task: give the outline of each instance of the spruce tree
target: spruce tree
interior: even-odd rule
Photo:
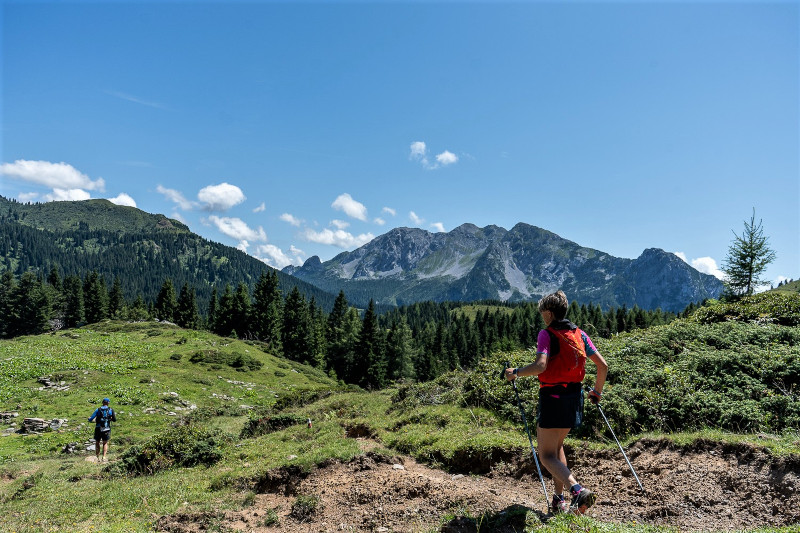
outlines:
[[[8,338],[12,335],[14,328],[11,320],[13,307],[12,300],[13,295],[16,285],[16,281],[13,274],[10,270],[6,270],[0,278],[0,316],[5,317],[0,322],[0,338]]]
[[[248,286],[243,282],[239,282],[237,289],[233,296],[231,312],[232,329],[236,331],[238,337],[243,338],[251,338],[251,328],[250,324],[251,320],[250,316],[251,306],[249,291]]]
[[[284,356],[295,361],[306,363],[312,363],[311,346],[311,328],[307,305],[304,297],[295,286],[287,297],[284,305],[283,320],[282,343]]]
[[[83,324],[85,319],[84,297],[82,284],[80,279],[75,275],[71,275],[64,279],[63,285],[64,289],[64,325],[68,328],[74,328]]]
[[[29,271],[23,274],[13,292],[12,299],[12,311],[10,319],[14,325],[14,330],[12,336],[23,335],[33,335],[41,333],[47,329],[51,311],[51,303],[49,295],[42,282],[33,272]]]
[[[119,277],[117,276],[114,280],[112,287],[109,293],[109,314],[110,318],[115,319],[121,318],[124,308],[124,298]]]
[[[283,301],[279,287],[278,273],[274,270],[270,273],[262,272],[254,288],[252,309],[251,313],[253,334],[259,339],[269,345],[275,353],[279,353],[281,349],[282,307]]]
[[[724,282],[727,290],[732,296],[749,295],[768,281],[761,278],[769,264],[773,262],[776,257],[775,252],[769,247],[768,238],[763,235],[762,221],[755,223],[755,209],[749,222],[744,221],[744,230],[741,235],[734,234],[735,239],[729,248],[727,256],[723,263],[722,270],[725,274]]]
[[[196,301],[195,289],[189,287],[188,283],[184,283],[179,296],[177,304],[176,323],[183,328],[192,329],[197,329],[199,326],[199,318]]]
[[[84,304],[85,316],[87,323],[95,323],[108,318],[108,292],[106,286],[105,279],[95,271],[91,271],[85,278],[83,288]]]
[[[155,317],[161,321],[176,322],[177,300],[175,290],[172,281],[168,277],[164,282],[157,296],[154,309]]]
[[[365,388],[372,389],[382,388],[386,383],[387,366],[382,333],[378,325],[374,301],[370,300],[362,322],[362,326],[356,351],[353,372],[356,383]]]

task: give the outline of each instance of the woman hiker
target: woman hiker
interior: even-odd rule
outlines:
[[[534,363],[518,368],[507,368],[504,373],[510,382],[518,377],[538,376],[540,384],[537,420],[537,435],[538,449],[542,463],[552,475],[555,488],[551,509],[553,514],[571,511],[582,514],[595,503],[596,495],[579,483],[568,467],[563,445],[565,439],[571,429],[579,427],[582,421],[584,400],[581,386],[585,373],[585,363],[587,358],[597,366],[597,374],[594,388],[589,391],[589,398],[594,404],[599,402],[609,366],[595,347],[589,337],[574,324],[565,318],[568,308],[568,299],[561,290],[546,296],[539,301],[538,307],[547,328],[540,331],[537,340],[536,359]],[[570,487],[571,501],[568,505],[563,493],[565,487]]]

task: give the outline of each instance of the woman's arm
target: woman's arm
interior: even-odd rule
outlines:
[[[514,372],[515,368],[507,368],[505,372],[506,378],[507,380],[512,381],[518,377],[537,376],[546,370],[548,354],[546,353],[537,353],[537,357],[534,363],[516,369],[516,375]]]

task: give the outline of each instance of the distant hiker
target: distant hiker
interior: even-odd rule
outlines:
[[[101,407],[97,408],[89,418],[89,422],[95,421],[96,424],[94,434],[96,456],[99,463],[101,459],[100,452],[102,446],[102,461],[107,461],[108,443],[110,438],[111,426],[111,421],[116,422],[116,416],[112,408],[109,407],[110,398],[103,398]]]
[[[593,403],[599,403],[607,374],[608,365],[588,336],[575,325],[565,318],[568,308],[567,296],[561,290],[542,298],[537,306],[547,327],[540,331],[537,340],[536,359],[534,363],[518,368],[507,368],[504,373],[510,382],[518,377],[538,376],[540,383],[537,423],[537,440],[541,461],[553,477],[555,490],[550,510],[555,514],[570,510],[583,515],[595,502],[597,495],[579,484],[567,465],[563,442],[571,429],[579,427],[582,423],[584,400],[581,386],[585,373],[585,363],[587,358],[597,366],[597,375],[594,387],[588,394]],[[565,486],[571,487],[571,504],[567,505],[563,492]]]

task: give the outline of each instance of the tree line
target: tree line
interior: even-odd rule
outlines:
[[[104,276],[92,271],[82,278],[76,275],[61,277],[57,268],[53,266],[45,280],[30,270],[18,277],[7,270],[0,278],[0,337],[7,338],[81,326],[107,319],[139,321],[157,319],[191,329],[206,329],[219,335],[258,341],[268,352],[320,368],[344,382],[375,389],[396,381],[429,380],[454,368],[472,368],[479,359],[494,351],[535,348],[537,333],[544,325],[535,303],[473,302],[422,302],[401,307],[379,315],[372,300],[366,309],[357,309],[348,302],[344,292],[339,293],[330,312],[326,312],[313,296],[309,299],[295,286],[284,296],[276,271],[262,272],[252,291],[241,281],[235,288],[227,282],[220,292],[214,286],[207,309],[199,309],[194,288],[185,283],[178,290],[169,278],[164,281],[155,299],[146,303],[141,294],[132,301],[126,300],[118,277],[109,285]],[[593,337],[608,337],[620,332],[667,323],[676,318],[675,314],[659,310],[649,311],[636,307],[602,310],[599,305],[582,305],[572,302],[567,316]],[[695,308],[692,304],[681,315],[689,314]]]

